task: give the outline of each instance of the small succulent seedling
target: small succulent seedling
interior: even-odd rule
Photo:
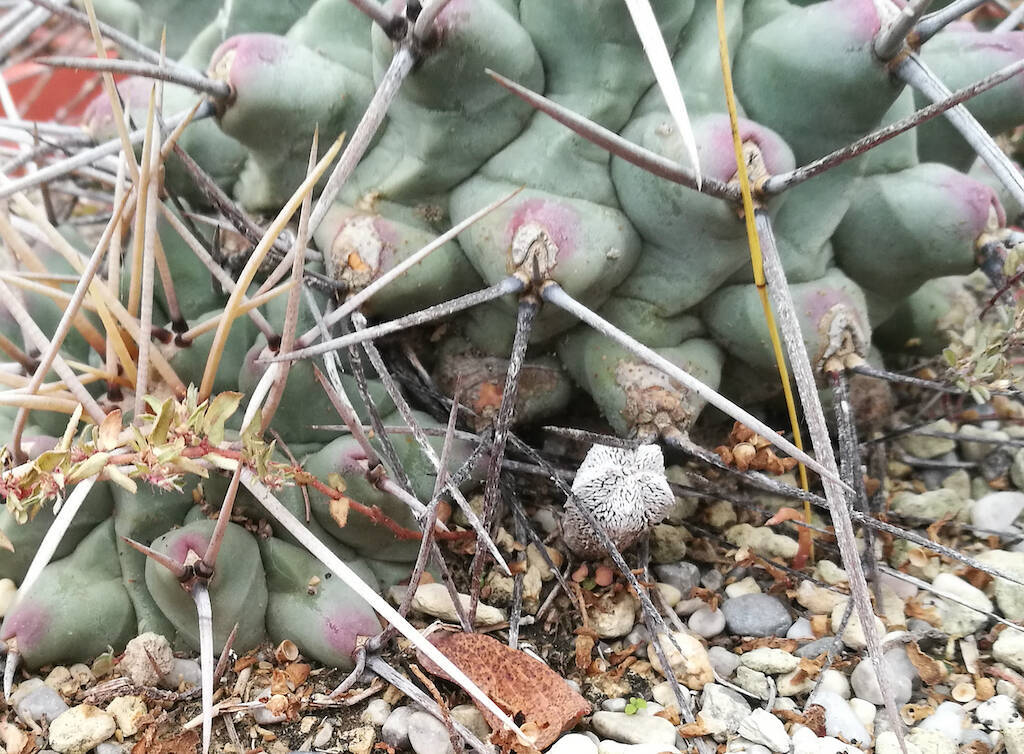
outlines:
[[[624,709],[625,714],[630,715],[635,715],[641,710],[647,708],[647,702],[643,698],[631,696]]]

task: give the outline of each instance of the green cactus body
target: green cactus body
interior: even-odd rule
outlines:
[[[660,371],[640,361],[616,344],[598,333],[579,326],[563,336],[559,344],[559,356],[576,382],[594,398],[606,420],[619,434],[653,440],[670,427],[686,432],[703,407],[704,401],[668,378]],[[723,353],[712,341],[696,338],[671,347],[655,349],[657,353],[713,388],[720,382]]]
[[[302,647],[303,653],[322,663],[349,671],[354,665],[352,658],[358,637],[372,636],[379,632],[380,624],[373,610],[355,593],[305,550],[272,537],[262,543],[261,548],[269,593],[266,616],[268,634],[274,643],[289,639]],[[367,583],[376,588],[376,577],[363,563],[355,561],[347,563]]]
[[[928,280],[898,304],[889,318],[875,329],[874,340],[884,349],[889,351],[914,353],[929,356],[937,355],[948,345],[947,330],[960,324],[976,306],[974,297],[965,287],[966,276],[949,276]]]
[[[821,365],[826,358],[851,346],[864,349],[870,339],[870,327],[864,294],[858,285],[836,268],[830,268],[820,280],[790,285],[805,346],[813,365]],[[777,368],[759,295],[754,285],[724,287],[708,298],[702,307],[703,317],[713,337],[730,355],[765,373],[773,373]]]
[[[235,187],[235,194],[244,206],[255,209],[280,207],[304,179],[313,132],[318,128],[323,151],[341,132],[353,130],[372,94],[372,81],[285,37],[259,33],[234,36],[217,48],[210,61],[211,74],[233,86],[233,98],[219,116],[220,127],[247,147],[249,157]]]
[[[518,247],[541,241],[555,254],[550,276],[572,295],[596,308],[636,262],[640,240],[621,212],[608,171],[608,155],[544,116],[534,116],[525,132],[452,193],[451,212],[455,221],[524,184],[528,188],[465,232],[462,237],[463,250],[486,282],[493,283],[508,275],[510,254]],[[546,96],[615,131],[622,128],[643,91],[654,81],[624,4],[612,1],[551,3],[527,0],[520,4],[520,19],[536,44],[546,67]],[[489,323],[466,329],[476,346],[489,351],[500,341],[491,323],[498,321],[493,311],[505,311],[505,332],[510,332],[507,302],[475,309],[469,316]],[[532,340],[539,343],[572,326],[572,318],[547,310],[536,319]],[[667,12],[660,6],[663,34],[674,41],[689,17],[693,5],[679,2]],[[576,31],[567,37],[560,31],[569,28]]]
[[[27,666],[34,667],[61,662],[90,661],[111,646],[122,648],[135,633],[136,626],[132,603],[122,583],[114,537],[114,523],[109,519],[94,527],[69,556],[46,567],[32,591],[6,614],[0,638],[6,640],[16,637],[18,650]]]
[[[983,32],[968,24],[961,24],[939,33],[922,47],[921,58],[952,91],[969,85],[989,74],[1024,57],[1024,31]],[[998,88],[975,97],[965,106],[989,132],[1005,131],[1018,126],[1024,119],[1024,88],[1019,77],[1013,77]],[[943,162],[961,170],[968,170],[975,157],[973,150],[945,119],[938,118],[922,125],[919,130],[921,160]],[[931,103],[921,95],[914,94],[918,108]]]
[[[991,226],[1005,223],[1002,207],[990,189],[948,166],[935,163],[923,163],[904,171],[865,178],[858,187],[850,208],[836,232],[834,239],[837,260],[847,274],[873,295],[873,321],[884,321],[901,298],[912,292],[926,280],[937,275],[965,274],[974,268],[974,245],[979,235]]]
[[[240,648],[257,646],[265,637],[265,615],[268,597],[266,579],[257,541],[240,526],[228,523],[217,560],[231,566],[217,569],[209,584],[213,616],[214,646],[223,646],[234,625],[238,623],[236,645]],[[156,603],[184,640],[196,651],[199,647],[197,612],[192,598],[173,575],[161,565],[151,560],[146,563],[146,585]],[[183,564],[191,551],[200,557],[205,553],[216,522],[204,519],[174,530],[154,540],[153,549]]]
[[[718,200],[668,182],[617,158],[612,161],[612,176],[624,209],[645,240],[640,259],[625,281],[616,290],[616,295],[644,300],[655,306],[662,316],[674,316],[696,305],[750,259],[745,226],[733,208]],[[730,180],[736,171],[732,136],[727,115],[705,115],[693,121],[703,174],[725,181]],[[652,113],[628,125],[623,135],[641,145],[675,160],[684,159],[681,141],[667,114]],[[791,150],[780,138],[769,130],[749,121],[740,121],[741,140],[756,147],[769,173],[786,171],[795,167]],[[681,275],[665,275],[666,270],[686,271]]]

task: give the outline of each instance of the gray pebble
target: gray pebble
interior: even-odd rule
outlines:
[[[454,754],[454,750],[447,730],[444,724],[426,712],[416,711],[409,718],[408,733],[410,745],[416,754]]]
[[[739,656],[720,646],[713,646],[708,649],[708,654],[712,667],[716,674],[722,678],[729,679],[740,664],[740,660]]]
[[[602,702],[601,706],[603,710],[613,712],[623,712],[627,705],[627,699],[619,697],[621,698],[614,698],[608,699]]]
[[[656,565],[652,567],[658,581],[672,585],[679,590],[684,600],[689,598],[692,589],[700,584],[701,576],[698,567],[692,563],[684,562]]]
[[[997,695],[981,703],[973,712],[978,722],[990,730],[1000,731],[1011,724],[1020,722],[1021,717],[1016,708],[1013,698],[1006,695]]]
[[[591,720],[591,726],[595,732],[604,737],[627,744],[656,744],[664,746],[673,746],[677,732],[671,722],[663,718],[646,716],[628,715],[624,713],[600,711],[594,714]]]
[[[909,660],[905,651],[901,646],[883,653],[883,663],[887,671],[885,681],[891,691],[896,704],[901,705],[908,703],[911,699],[914,681],[918,676],[916,669]],[[872,661],[864,658],[851,673],[850,682],[854,695],[878,706],[884,703]]]
[[[688,626],[691,631],[704,638],[712,638],[722,633],[726,626],[726,619],[724,613],[720,610],[712,610],[706,606],[695,611],[690,617],[688,621]]]
[[[365,709],[361,714],[360,718],[362,722],[380,727],[384,724],[391,714],[391,705],[382,699],[377,698],[370,701]]]
[[[559,738],[549,750],[548,748],[548,754],[597,754],[598,750],[597,743],[592,740],[586,735],[574,733],[570,733]]]
[[[94,749],[94,754],[124,754],[125,749],[122,745],[117,743],[108,741],[100,744]]]
[[[390,745],[396,749],[406,749],[410,746],[409,733],[409,718],[415,710],[410,706],[403,706],[393,710],[384,723],[381,730],[381,740],[385,743]]]
[[[712,568],[705,573],[701,579],[701,585],[710,590],[716,592],[720,590],[724,583],[724,575],[716,569]]]
[[[871,741],[871,737],[863,723],[856,714],[848,701],[833,692],[825,691],[820,691],[812,697],[811,703],[823,707],[825,711],[825,718],[826,734],[830,736],[839,737],[854,743],[867,744]]]
[[[748,594],[726,600],[721,608],[730,632],[735,635],[760,637],[773,636],[784,636],[794,621],[781,601],[771,595],[763,594]]]
[[[18,715],[24,719],[40,722],[44,719],[52,721],[69,708],[59,693],[38,679],[30,679],[19,686],[18,691],[13,694],[11,701]]]
[[[822,654],[827,653],[834,640],[833,636],[826,636],[803,645],[794,652],[798,657],[815,659]]]

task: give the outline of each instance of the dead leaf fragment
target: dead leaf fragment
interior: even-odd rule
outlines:
[[[516,739],[488,710],[481,708],[482,714],[494,731],[491,740],[504,750],[527,754],[547,748],[565,731],[575,726],[583,716],[591,711],[591,705],[570,687],[561,676],[543,663],[486,635],[438,631],[428,639],[471,679],[508,715],[523,722],[520,727],[536,733],[535,748],[528,748]],[[430,674],[451,680],[436,664],[420,653],[419,661]]]
[[[916,642],[907,642],[906,648],[907,657],[917,670],[922,682],[928,686],[940,683],[946,678],[947,672],[945,665],[924,653]]]

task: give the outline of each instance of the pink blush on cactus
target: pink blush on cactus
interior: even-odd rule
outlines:
[[[196,532],[185,532],[172,541],[167,554],[180,563],[184,563],[190,550],[201,556],[205,553],[209,543],[209,539],[205,536]]]
[[[558,259],[563,261],[571,257],[576,251],[580,222],[579,214],[571,208],[559,202],[541,198],[524,199],[516,208],[506,227],[504,243],[504,249],[509,249],[517,232],[522,226],[532,223],[544,228],[556,246]]]
[[[381,629],[379,623],[370,616],[361,614],[355,616],[341,607],[332,614],[325,616],[323,624],[323,632],[328,644],[335,650],[349,657],[354,651],[358,636],[373,636]]]
[[[38,606],[28,603],[17,606],[4,622],[3,629],[0,639],[6,640],[16,635],[21,651],[29,650],[38,643],[51,623],[50,616],[46,610]]]

